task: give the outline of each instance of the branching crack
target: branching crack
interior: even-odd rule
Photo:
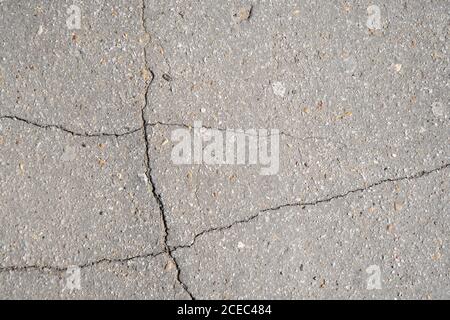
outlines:
[[[150,144],[148,131],[148,127],[157,124],[149,124],[145,117],[145,111],[148,107],[149,103],[149,93],[151,85],[154,79],[154,75],[149,66],[147,59],[147,54],[145,44],[144,46],[144,61],[146,70],[150,73],[151,77],[145,88],[144,103],[141,114],[142,116],[143,131],[145,144],[145,152],[146,174],[150,191],[157,203],[159,208],[163,230],[163,240],[164,252],[172,262],[176,269],[176,275],[177,281],[182,287],[191,299],[195,299],[185,283],[181,280],[180,273],[181,272],[178,264],[172,253],[171,248],[167,245],[169,232],[165,207],[160,193],[158,193],[152,174],[152,169],[150,161]],[[145,0],[142,0],[142,25],[145,33],[148,33],[146,26],[145,13],[146,7]]]
[[[189,248],[193,246],[197,240],[199,238],[206,234],[215,232],[219,232],[230,229],[235,226],[241,224],[247,223],[259,217],[259,216],[262,212],[260,210],[259,212],[244,219],[232,222],[232,223],[225,226],[217,227],[213,227],[209,229],[207,229],[195,235],[193,240],[190,244],[184,245],[173,246],[171,251],[176,251],[176,250],[185,248]]]
[[[345,198],[353,194],[362,193],[378,186],[389,183],[418,179],[448,168],[450,163],[445,164],[430,170],[424,170],[411,175],[391,178],[386,178],[368,185],[314,201],[304,202],[293,202],[259,210],[258,212],[247,217],[224,226],[217,226],[202,231],[195,235],[189,244],[168,246],[169,230],[165,206],[162,198],[156,186],[152,171],[150,153],[149,128],[158,126],[182,127],[191,130],[192,126],[182,123],[167,123],[159,121],[151,122],[147,121],[145,115],[149,105],[149,92],[155,76],[150,69],[147,59],[147,43],[144,43],[143,50],[145,70],[148,77],[145,81],[144,103],[141,112],[142,126],[121,133],[113,132],[78,132],[56,124],[44,124],[13,115],[6,115],[0,116],[0,120],[9,120],[21,122],[45,130],[56,129],[74,136],[87,138],[96,137],[121,137],[140,132],[144,135],[146,176],[148,191],[155,200],[158,206],[163,230],[162,237],[163,250],[156,252],[148,253],[122,258],[104,258],[80,265],[79,269],[88,268],[105,263],[125,263],[138,259],[154,258],[163,255],[167,256],[176,269],[176,280],[192,300],[196,299],[181,278],[181,270],[177,261],[173,254],[176,250],[193,247],[200,238],[209,233],[220,232],[230,229],[238,225],[249,223],[257,219],[263,214],[280,210],[284,208],[295,207],[306,208]],[[28,265],[23,266],[0,266],[0,273],[7,272],[21,272],[34,271],[62,273],[66,271],[68,267],[47,265]],[[280,130],[280,135],[294,139],[305,141],[310,140],[332,140],[326,137],[298,137]],[[149,35],[145,16],[146,6],[146,0],[142,0],[142,10],[141,14],[142,26],[145,35]],[[203,126],[203,128],[212,130],[227,131],[227,129]],[[168,66],[170,74],[170,65],[165,55],[162,55]],[[198,202],[198,187],[195,194]],[[336,142],[346,147],[342,142]],[[251,8],[248,16],[251,17]]]
[[[142,130],[143,126],[126,131],[122,133],[116,133],[100,132],[96,133],[80,132],[68,129],[60,125],[50,124],[44,124],[31,120],[12,115],[6,115],[4,116],[0,116],[0,120],[6,119],[21,122],[33,126],[37,128],[46,130],[53,129],[61,131],[77,137],[89,138],[110,137],[117,138],[134,134]],[[280,135],[296,140],[304,141],[311,140],[325,140],[330,141],[348,148],[348,146],[338,141],[334,141],[331,139],[326,137],[314,136],[298,137],[286,132],[279,132]],[[161,126],[170,127],[185,128],[191,131],[194,127],[184,123],[170,122],[155,121],[153,122],[147,122],[144,126],[151,127]],[[225,132],[229,129],[220,128],[216,128],[208,126],[202,126],[201,128]],[[154,74],[149,70],[151,77],[150,82],[153,82]],[[245,133],[248,135],[254,135],[250,133]]]
[[[192,247],[198,239],[208,233],[219,232],[230,229],[236,225],[248,223],[256,219],[263,214],[269,212],[277,211],[284,208],[293,207],[299,207],[304,208],[330,202],[334,200],[345,198],[352,194],[361,193],[387,183],[399,182],[401,181],[418,179],[440,171],[450,167],[450,162],[430,170],[424,170],[411,175],[391,178],[386,178],[363,187],[350,190],[343,193],[309,202],[296,202],[284,204],[269,208],[263,209],[248,217],[231,223],[225,226],[217,227],[213,227],[209,229],[201,231],[200,233],[196,234],[190,244],[173,246],[171,251],[175,251],[179,249],[188,248]]]

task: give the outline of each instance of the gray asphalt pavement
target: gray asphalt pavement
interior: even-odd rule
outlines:
[[[450,227],[450,0],[359,1],[229,0],[74,0],[50,1],[0,0],[0,299],[450,299],[449,231]],[[245,150],[246,160],[256,151],[258,162],[209,163],[206,157],[209,134],[225,138],[232,129],[255,131],[258,148]],[[192,159],[182,165],[174,160],[177,131],[193,137]],[[264,176],[260,129],[270,130],[271,163],[277,170]],[[194,161],[197,150],[204,156],[200,162]],[[197,135],[204,139],[201,146],[195,144]]]

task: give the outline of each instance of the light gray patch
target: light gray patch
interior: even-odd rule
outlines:
[[[448,108],[446,109],[443,103],[439,102],[434,102],[431,107],[431,109],[433,113],[436,117],[442,118],[446,116],[446,112],[447,110],[448,112]]]
[[[75,160],[77,152],[77,150],[75,147],[71,146],[65,146],[64,149],[63,153],[61,156],[61,161],[67,162]]]

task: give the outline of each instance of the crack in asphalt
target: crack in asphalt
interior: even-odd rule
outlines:
[[[50,129],[55,129],[69,134],[74,136],[87,138],[110,137],[117,137],[115,138],[131,135],[142,130],[143,126],[138,127],[121,133],[113,133],[103,132],[93,133],[85,132],[83,133],[68,129],[60,125],[54,124],[45,124],[39,123],[33,120],[26,119],[18,116],[12,115],[0,115],[0,120],[9,120],[21,122],[28,125],[33,126],[39,129],[49,130]],[[145,126],[153,127],[158,126],[178,127],[191,128],[189,125],[177,123],[167,123],[160,121],[156,121],[154,122],[146,122]],[[149,70],[151,75],[153,80],[153,73]]]
[[[116,138],[132,134],[142,129],[143,128],[137,128],[121,133],[106,133],[108,132],[92,133],[85,132],[83,133],[74,131],[66,128],[60,125],[50,124],[43,124],[27,119],[16,116],[10,115],[4,115],[0,116],[0,120],[7,119],[22,122],[26,124],[34,126],[38,128],[47,130],[50,129],[56,129],[65,132],[74,136],[90,138],[95,137],[116,137]]]
[[[104,258],[79,265],[80,269],[89,268],[102,264],[125,263],[139,259],[155,258],[162,255],[167,255],[176,269],[176,279],[191,299],[195,300],[195,298],[181,278],[181,269],[173,254],[176,250],[193,247],[200,238],[210,233],[219,232],[231,229],[235,226],[252,222],[265,213],[277,211],[285,208],[296,207],[306,208],[326,203],[339,199],[343,199],[353,194],[362,193],[383,184],[418,179],[446,169],[450,167],[450,162],[433,169],[420,171],[412,175],[383,179],[360,188],[352,189],[342,193],[313,201],[287,203],[260,210],[256,213],[247,217],[233,222],[227,225],[214,227],[204,230],[194,236],[190,244],[172,246],[168,246],[169,230],[165,206],[161,195],[158,191],[152,172],[150,154],[149,127],[162,126],[182,127],[192,130],[192,126],[182,123],[148,122],[145,117],[145,112],[149,104],[149,91],[155,77],[148,64],[146,42],[143,47],[145,67],[150,76],[145,85],[144,104],[141,110],[142,126],[119,133],[115,132],[78,132],[56,124],[43,124],[14,115],[6,115],[0,116],[0,120],[4,119],[22,122],[40,129],[55,129],[79,137],[91,138],[106,137],[113,137],[117,138],[143,131],[145,146],[145,159],[147,183],[149,191],[158,205],[163,231],[162,239],[164,247],[162,251],[147,253],[121,258]],[[67,271],[67,266],[37,265],[11,266],[0,266],[0,273],[9,272],[26,272],[30,271],[53,272],[61,273]],[[306,137],[299,137],[280,131],[279,134],[294,139],[305,141],[310,139],[317,140],[328,140],[346,146],[341,142],[325,137],[310,136]],[[142,27],[146,35],[148,33],[145,14],[146,8],[146,0],[142,0]],[[227,129],[202,126],[202,128],[221,131],[227,131]],[[171,68],[167,56],[163,56],[171,74]],[[252,6],[248,18],[252,15]],[[197,202],[198,197],[196,189]]]
[[[118,138],[134,134],[142,130],[144,126],[149,127],[163,126],[168,127],[187,128],[185,129],[191,130],[195,127],[187,124],[174,122],[163,122],[161,121],[147,122],[142,126],[121,133],[99,132],[90,133],[88,132],[78,132],[57,124],[45,124],[13,115],[4,115],[0,117],[0,121],[6,119],[21,122],[39,129],[49,130],[54,129],[67,133],[73,136],[87,138],[94,138],[109,137]],[[317,136],[311,136],[299,137],[286,132],[280,131],[279,134],[292,139],[301,141],[316,140],[329,141],[342,146],[349,148],[347,145],[341,142],[327,137]],[[233,129],[216,128],[209,126],[203,126],[198,129],[218,130],[217,131],[225,132]],[[153,82],[154,77],[153,72],[149,70],[151,77],[150,82]],[[256,136],[251,133],[244,133],[249,136]],[[267,136],[276,135],[272,133]]]
[[[311,206],[315,206],[323,203],[327,203],[337,199],[345,198],[349,195],[366,191],[387,183],[398,182],[408,180],[413,180],[421,178],[448,168],[450,167],[450,162],[430,170],[423,170],[412,175],[392,178],[386,178],[363,187],[349,190],[343,193],[309,202],[296,202],[284,204],[269,208],[263,209],[252,215],[243,219],[235,221],[227,225],[223,226],[213,227],[202,231],[194,236],[194,237],[190,244],[173,246],[171,251],[175,251],[179,249],[189,248],[193,246],[199,238],[209,233],[218,232],[230,229],[236,225],[248,223],[256,219],[264,213],[276,211],[286,208],[293,207],[302,207],[302,209]]]
[[[104,258],[79,265],[76,266],[81,269],[92,267],[105,263],[124,263],[135,260],[140,259],[155,258],[165,253],[163,250],[159,252],[155,252],[142,254],[123,258]],[[55,272],[59,273],[67,271],[69,267],[46,265],[25,265],[23,266],[4,266],[0,267],[0,273],[11,272],[21,272],[34,271],[51,272]]]
[[[415,180],[446,169],[450,168],[450,163],[448,163],[433,169],[420,171],[412,175],[390,178],[386,178],[362,188],[353,189],[343,193],[309,202],[297,202],[279,205],[275,207],[260,210],[259,212],[243,219],[235,221],[227,225],[207,229],[197,234],[191,243],[186,245],[180,245],[169,247],[167,243],[168,230],[165,218],[165,212],[163,203],[160,197],[156,192],[155,184],[150,183],[157,197],[158,204],[162,206],[162,210],[161,214],[164,226],[164,233],[165,249],[162,251],[144,254],[123,258],[106,258],[86,263],[77,267],[81,269],[92,267],[104,263],[124,263],[138,259],[154,258],[164,254],[169,255],[177,269],[177,279],[190,297],[195,300],[193,295],[179,278],[180,269],[172,253],[180,249],[185,249],[193,247],[198,239],[207,234],[217,232],[228,230],[237,225],[244,224],[251,222],[259,217],[264,213],[276,211],[288,207],[300,207],[304,208],[310,206],[315,206],[323,203],[327,203],[337,199],[342,199],[352,194],[360,193],[381,185],[388,183],[410,180]],[[28,266],[6,266],[0,267],[0,273],[9,272],[25,272],[29,271],[56,272],[60,273],[66,271],[67,267],[54,266],[48,265],[30,265]]]
[[[168,241],[169,231],[164,203],[160,193],[158,193],[155,182],[152,175],[152,170],[150,158],[150,144],[148,130],[148,124],[144,114],[149,104],[149,93],[151,85],[155,77],[149,66],[147,59],[147,55],[146,44],[144,44],[144,61],[146,70],[150,73],[151,77],[145,88],[144,103],[141,113],[143,127],[142,125],[145,144],[145,152],[146,174],[150,191],[158,205],[161,218],[161,222],[163,227],[163,240],[164,252],[169,258],[175,267],[176,269],[176,280],[181,286],[192,300],[196,300],[185,283],[181,279],[180,275],[181,271],[177,261],[173,256],[171,249],[168,245]],[[146,7],[145,0],[142,0],[142,26],[145,33],[148,34],[146,23],[145,13]]]

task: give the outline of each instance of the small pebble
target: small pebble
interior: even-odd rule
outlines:
[[[286,92],[286,89],[282,83],[280,82],[274,82],[272,86],[274,94],[281,97],[285,97],[284,96]]]
[[[165,266],[165,271],[170,271],[174,269],[176,267],[174,262],[171,259]]]
[[[399,211],[403,209],[403,205],[404,205],[402,201],[398,200],[397,199],[394,203],[394,207],[395,211]]]
[[[101,167],[104,167],[105,166],[107,161],[103,159],[99,159],[98,162]]]
[[[172,77],[168,74],[163,74],[163,76],[162,76],[164,80],[169,81],[167,82],[172,81]]]
[[[147,82],[151,79],[151,75],[150,71],[146,68],[143,68],[141,71],[141,76],[145,82]]]
[[[237,19],[238,23],[240,23],[249,19],[251,16],[252,11],[253,7],[251,6],[247,6],[241,8],[237,14],[236,12],[233,16]]]
[[[393,224],[388,224],[387,227],[387,231],[389,232],[393,232],[395,227],[394,226]]]
[[[443,104],[439,102],[434,102],[431,107],[433,114],[437,117],[444,117],[445,110]]]

